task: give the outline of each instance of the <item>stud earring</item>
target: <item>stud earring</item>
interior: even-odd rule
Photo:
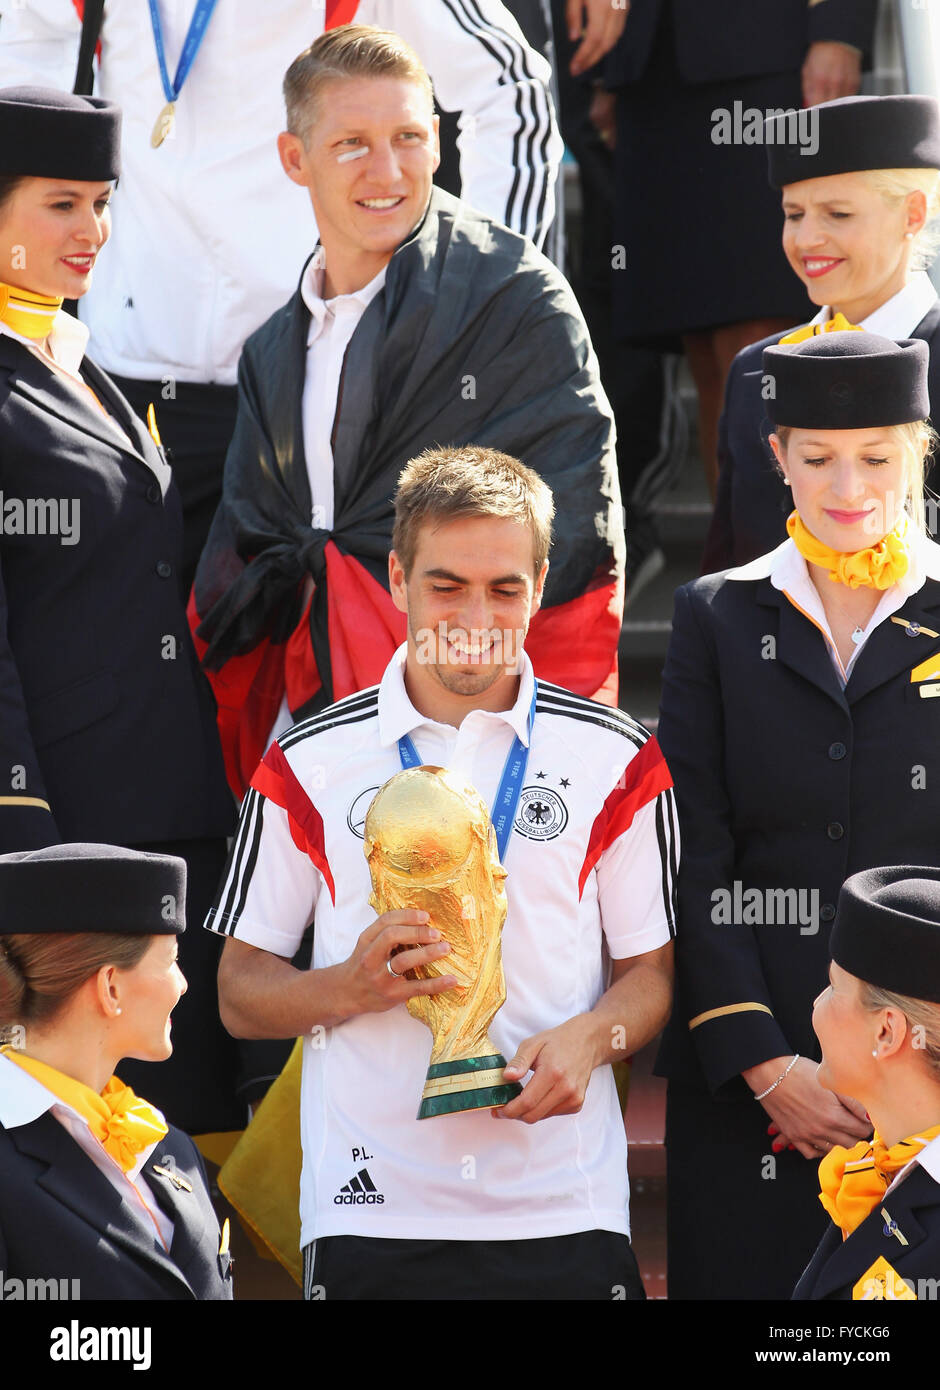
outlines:
[[[913,239],[913,232],[906,232],[904,235],[905,239],[909,240]]]
[[[872,1054],[873,1058],[877,1059],[878,1055],[877,1050],[873,1048],[871,1056]]]
[[[117,1016],[119,1016],[123,1013],[121,1007],[117,1007],[115,1012]]]

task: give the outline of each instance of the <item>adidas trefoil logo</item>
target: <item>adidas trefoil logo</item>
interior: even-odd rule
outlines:
[[[375,1205],[384,1203],[384,1195],[378,1192],[366,1168],[364,1167],[341,1188],[339,1193],[334,1197],[334,1204],[341,1205]]]

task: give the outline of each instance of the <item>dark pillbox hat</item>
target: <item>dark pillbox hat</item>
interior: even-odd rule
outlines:
[[[850,429],[879,428],[927,419],[930,412],[928,381],[929,348],[923,340],[896,341],[866,332],[865,331],[822,332],[799,343],[771,346],[763,350],[764,395],[767,413],[773,424],[809,429]]]
[[[940,169],[940,109],[935,98],[916,95],[893,95],[885,96],[851,96],[813,106],[799,113],[799,140],[793,140],[785,112],[766,118],[763,137],[767,145],[769,182],[776,188],[813,178],[867,170],[913,168]],[[807,131],[814,136],[811,142],[804,141]]]
[[[831,958],[843,969],[867,983],[912,998],[940,1003],[940,869],[917,866],[872,868],[849,877],[841,889],[830,944]]]
[[[185,931],[186,864],[181,858],[100,844],[74,843],[0,855],[0,935],[50,933],[113,932],[129,935],[168,935]]]
[[[77,95],[51,88],[24,86],[0,88],[0,174],[97,182],[118,179],[120,172],[121,110],[115,103],[102,98]]]

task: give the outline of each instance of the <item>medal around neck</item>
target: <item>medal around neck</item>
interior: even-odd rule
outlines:
[[[438,995],[409,998],[407,1010],[430,1029],[434,1041],[418,1118],[504,1105],[522,1091],[520,1083],[504,1081],[505,1060],[488,1036],[488,1030],[506,995],[501,956],[501,931],[506,918],[505,871],[499,861],[495,837],[486,804],[474,788],[460,776],[440,767],[423,766],[400,771],[382,786],[372,800],[365,820],[364,847],[374,887],[369,902],[378,914],[399,909],[423,909],[451,947],[450,954],[406,974],[408,979],[430,979],[453,974],[459,985]]]
[[[151,148],[159,148],[172,132],[175,121],[175,102],[169,100],[161,110],[154,125],[151,136]]]

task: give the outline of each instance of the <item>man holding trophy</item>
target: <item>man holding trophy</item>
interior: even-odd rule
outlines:
[[[671,779],[655,740],[630,717],[535,679],[522,645],[547,575],[553,505],[550,489],[532,470],[495,450],[473,447],[431,450],[407,465],[399,481],[389,575],[392,598],[408,619],[408,636],[377,687],[354,694],[287,731],[268,749],[246,796],[228,866],[207,926],[227,937],[219,975],[223,1022],[237,1037],[303,1037],[301,1214],[305,1296],[348,1299],[638,1299],[645,1296],[629,1241],[626,1142],[610,1062],[633,1053],[658,1033],[670,1010],[678,837]],[[314,929],[312,969],[299,971],[289,963],[309,923]]]

